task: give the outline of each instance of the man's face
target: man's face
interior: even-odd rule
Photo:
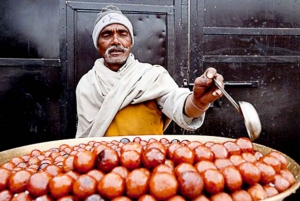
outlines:
[[[132,40],[129,32],[127,28],[124,26],[120,24],[112,24],[103,28],[103,29],[99,35],[98,44],[98,50],[100,54],[101,57],[104,58],[105,65],[109,68],[114,71],[117,71],[126,61],[131,51],[132,47]]]

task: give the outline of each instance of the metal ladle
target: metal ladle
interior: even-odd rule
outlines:
[[[249,103],[244,101],[239,101],[237,104],[234,100],[220,85],[217,80],[213,79],[215,84],[218,88],[229,101],[236,109],[238,112],[243,118],[248,134],[252,142],[253,141],[256,139],[257,139],[261,132],[261,123],[257,112],[253,105]]]

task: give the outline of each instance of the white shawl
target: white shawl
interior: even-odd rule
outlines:
[[[137,60],[135,60],[133,55],[131,54],[127,61],[127,63],[117,72],[112,71],[105,66],[103,59],[96,60],[93,68],[86,74],[82,77],[77,86],[76,91],[78,122],[76,138],[83,137],[99,137],[103,136],[115,116],[117,112],[129,104],[134,104],[144,102],[144,101],[156,99],[159,105],[166,116],[176,121],[177,123],[186,121],[181,117],[176,118],[172,115],[175,113],[181,113],[182,116],[182,111],[185,99],[190,92],[188,89],[182,89],[178,90],[178,86],[169,74],[166,69],[161,66],[155,66],[145,63],[141,63]],[[204,116],[199,122],[190,129],[194,129],[201,126]],[[177,109],[170,107],[170,105],[178,106]],[[174,102],[174,98],[180,101]],[[164,106],[168,111],[164,112]]]

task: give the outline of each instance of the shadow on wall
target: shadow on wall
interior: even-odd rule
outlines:
[[[38,83],[35,79],[36,75],[26,75],[19,78],[13,80],[10,89],[0,96],[0,132],[2,139],[0,142],[0,151],[25,145],[50,140],[51,137],[49,132],[45,107],[44,108],[46,99],[45,99],[43,94],[45,90],[42,84]]]

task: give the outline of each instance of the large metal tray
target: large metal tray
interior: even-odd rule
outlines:
[[[70,139],[53,141],[29,145],[11,149],[4,151],[0,152],[0,165],[5,163],[14,157],[21,156],[30,153],[34,149],[38,149],[44,151],[48,150],[51,148],[56,148],[63,144],[67,144],[71,146],[77,145],[81,143],[86,143],[92,140],[97,141],[106,141],[119,140],[123,138],[127,138],[132,141],[136,136],[120,136],[118,137],[102,137],[88,138]],[[300,185],[300,166],[291,158],[283,153],[287,159],[288,163],[288,169],[292,172],[296,179],[295,184],[285,191],[273,197],[263,200],[264,201],[283,201],[287,197],[296,192]],[[180,140],[197,140],[204,143],[209,141],[218,142],[222,143],[229,140],[236,140],[231,138],[218,137],[208,136],[182,135],[163,135],[159,136],[155,135],[150,135],[146,136],[138,136],[145,140],[152,138],[158,139],[158,140],[162,138],[166,138],[170,140],[176,139]],[[266,154],[273,150],[272,148],[262,145],[254,143],[255,150],[257,150],[265,154]]]

